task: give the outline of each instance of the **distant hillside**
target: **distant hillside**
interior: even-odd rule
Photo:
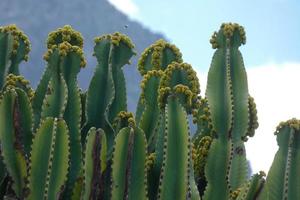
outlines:
[[[75,29],[81,32],[85,38],[84,48],[88,64],[86,68],[81,70],[79,77],[79,83],[82,88],[87,89],[96,62],[96,58],[92,57],[93,47],[93,38],[100,35],[117,31],[127,34],[132,40],[136,46],[136,50],[139,54],[133,58],[131,66],[125,66],[125,74],[127,81],[127,87],[129,110],[134,111],[138,96],[140,76],[136,68],[137,59],[142,51],[149,45],[158,39],[163,37],[162,35],[153,33],[138,23],[129,20],[127,16],[122,13],[105,0],[47,0],[43,1],[39,0],[2,0],[0,3],[0,26],[15,23],[28,35],[32,45],[32,49],[29,62],[25,63],[21,66],[21,71],[24,76],[29,79],[34,87],[38,84],[39,79],[45,67],[45,63],[41,57],[46,50],[45,43],[48,33],[66,24],[70,24]]]

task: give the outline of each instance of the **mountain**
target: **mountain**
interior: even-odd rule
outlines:
[[[0,26],[14,23],[24,31],[29,37],[32,46],[29,61],[21,65],[20,69],[22,74],[31,81],[33,87],[36,87],[42,74],[46,64],[42,58],[43,55],[46,50],[46,40],[48,33],[66,24],[70,25],[76,30],[81,32],[84,38],[84,49],[88,64],[86,68],[82,69],[79,75],[79,84],[83,89],[87,89],[96,63],[96,58],[92,56],[94,43],[93,38],[100,35],[118,31],[128,35],[136,46],[137,56],[133,57],[131,66],[125,66],[125,75],[127,82],[128,105],[129,111],[135,111],[135,106],[137,102],[139,91],[139,82],[141,78],[137,70],[137,60],[141,52],[148,46],[157,40],[164,37],[163,35],[151,32],[140,24],[131,20],[124,14],[119,11],[106,0],[14,0],[7,1],[3,0],[0,3]]]

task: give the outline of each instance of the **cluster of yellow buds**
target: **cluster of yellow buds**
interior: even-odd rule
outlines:
[[[65,25],[64,27],[60,28],[57,29],[57,30],[50,33],[49,33],[47,41],[47,47],[48,49],[52,48],[53,45],[57,45],[63,42],[67,42],[74,46],[79,46],[77,47],[83,48],[83,38],[80,32],[76,31],[69,25]]]
[[[193,70],[192,66],[186,63],[182,63],[172,62],[173,63],[169,64],[161,81],[161,86],[159,87],[166,87],[166,86],[170,87],[173,74],[175,74],[176,71],[183,71],[186,75],[187,73],[188,85],[189,89],[195,94],[197,95],[200,93],[200,89],[199,80],[197,76],[195,71]]]
[[[120,111],[114,120],[113,125],[115,127],[120,123],[128,123],[128,126],[131,127],[135,127],[135,123],[134,116],[132,112],[121,111],[121,113]]]
[[[256,105],[254,101],[254,98],[250,96],[249,97],[248,102],[250,115],[249,115],[250,117],[248,129],[247,134],[247,136],[253,137],[256,129],[257,129],[259,125],[257,116],[257,112]]]
[[[149,47],[145,49],[140,58],[138,62],[138,69],[141,74],[142,75],[146,74],[148,70],[166,70],[164,69],[168,66],[162,66],[163,55],[167,50],[173,53],[175,56],[174,60],[177,62],[182,62],[182,55],[179,49],[174,45],[169,43],[162,39],[161,39],[159,40],[158,40],[153,44]]]
[[[230,199],[234,200],[237,199],[237,198],[239,195],[241,191],[240,188],[237,189],[233,191],[230,191]]]
[[[219,47],[217,40],[217,35],[218,37],[217,32],[214,32],[212,36],[211,37],[210,42],[212,46],[213,49],[215,49]]]
[[[197,144],[195,142],[193,145],[193,156],[194,166],[195,172],[198,177],[204,178],[204,170],[210,147],[210,146],[212,142],[212,138],[209,136],[203,136]]]
[[[104,35],[97,37],[94,38],[94,41],[96,44],[99,43],[104,40],[111,40],[112,44],[116,46],[119,46],[121,42],[127,46],[132,49],[134,48],[134,44],[132,42],[130,38],[125,35],[118,32],[115,32],[115,33],[107,35]]]
[[[166,99],[169,95],[171,92],[171,88],[169,87],[162,87],[164,88],[159,88],[158,103],[160,108],[164,108],[166,103]]]
[[[13,40],[12,45],[11,58],[13,58],[18,55],[18,50],[20,46],[21,43],[23,43],[25,47],[24,48],[23,59],[26,61],[28,61],[28,55],[30,51],[30,43],[28,37],[14,24],[6,26],[3,27],[0,27],[0,33],[10,34],[12,36]]]
[[[238,31],[239,35],[241,38],[241,43],[244,44],[246,43],[246,36],[245,31],[243,27],[236,23],[223,23],[221,26],[222,31],[223,29],[223,33],[227,39],[228,38],[229,38],[233,36],[235,31]]]
[[[227,44],[231,42],[231,38],[237,36],[240,38],[239,40],[241,44],[245,44],[246,42],[246,34],[244,29],[245,28],[236,23],[223,23],[221,26],[220,31],[218,32],[214,32],[212,36],[211,37],[210,42],[212,46],[213,50],[214,49],[218,48],[223,45],[221,43],[225,41],[226,41],[226,45]],[[224,37],[225,35],[225,39]]]
[[[87,62],[86,61],[83,51],[80,47],[76,46],[72,46],[71,44],[67,42],[62,42],[64,43],[60,43],[58,48],[59,52],[59,54],[61,57],[65,57],[70,52],[75,52],[80,58],[80,65],[81,67],[85,67]]]
[[[299,131],[300,129],[300,120],[295,119],[297,118],[293,118],[289,120],[284,122],[280,122],[280,123],[276,128],[275,135],[279,133],[279,132],[282,128],[287,126],[296,130],[297,131]]]
[[[4,90],[6,90],[13,89],[18,87],[24,90],[27,94],[29,99],[32,100],[34,96],[34,91],[30,86],[30,82],[27,80],[22,76],[14,75],[15,74],[10,74],[6,77],[6,81],[4,86]]]
[[[154,164],[156,158],[156,154],[154,153],[152,153],[148,155],[146,159],[146,170],[149,171],[152,167]]]
[[[77,54],[80,58],[80,67],[85,67],[87,62],[86,61],[82,48],[79,48],[81,47],[71,45],[69,42],[64,41],[64,42],[61,43],[57,45],[53,44],[46,52],[44,55],[44,60],[49,61],[50,58],[54,51],[58,50],[58,53],[61,58],[65,57],[69,54],[67,53],[73,52]]]
[[[194,95],[193,92],[189,89],[190,88],[182,84],[179,84],[173,87],[173,89],[174,93],[178,94],[182,94],[185,95],[186,99],[186,102],[187,106],[191,107],[192,105],[192,101],[195,97],[195,93]]]

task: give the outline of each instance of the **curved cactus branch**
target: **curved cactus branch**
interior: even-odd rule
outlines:
[[[97,58],[98,62],[94,75],[92,78],[87,94],[86,105],[86,123],[83,129],[83,135],[82,139],[83,141],[90,127],[102,128],[105,132],[107,137],[108,148],[112,150],[113,141],[115,133],[112,127],[112,122],[120,111],[127,111],[125,80],[122,68],[125,64],[129,63],[130,58],[136,53],[133,50],[134,46],[128,37],[119,33],[113,33],[115,34],[101,36],[95,39],[96,44],[94,48],[94,54]]]
[[[41,125],[37,132],[33,141],[31,156],[30,161],[31,159],[29,174],[29,181],[28,185],[29,191],[29,196],[26,198],[32,200],[49,199],[54,199],[59,198],[62,187],[66,181],[67,177],[68,164],[69,160],[69,140],[68,129],[66,124],[63,120],[50,118],[46,118],[41,124]]]
[[[300,199],[300,191],[298,187],[300,183],[298,177],[299,177],[300,151],[300,147],[299,143],[300,139],[300,120],[292,119],[285,122],[280,123],[276,130],[275,134],[277,135],[277,141],[279,148],[276,154],[273,162],[268,174],[266,181],[265,186],[259,199]]]
[[[155,70],[159,70],[164,71],[167,67],[170,64],[174,61],[180,63],[184,60],[182,60],[182,55],[180,51],[176,46],[165,41],[161,39],[160,39],[153,44],[149,47],[145,49],[140,58],[138,62],[138,69],[141,75],[144,76],[147,72]],[[142,101],[142,97],[140,97],[139,100],[137,107],[136,114],[136,120],[137,124],[139,124],[141,117],[144,112],[145,106],[143,102]]]
[[[145,132],[146,138],[148,142],[148,149],[153,152],[153,149],[149,149],[155,142],[154,140],[156,136],[155,133],[156,127],[158,123],[159,117],[158,95],[158,90],[161,77],[164,73],[161,71],[151,70],[153,71],[149,71],[145,74],[141,84],[142,91],[140,99],[144,102],[145,107],[141,116],[140,122],[139,124],[140,128]]]
[[[30,43],[27,36],[15,25],[7,25],[9,26],[0,27],[0,88],[2,88],[3,87],[5,78],[7,74],[12,73],[18,75],[19,73],[19,65],[22,60],[28,61],[28,54],[30,50]]]
[[[160,70],[164,71],[167,67],[168,65],[174,61],[178,62],[182,62],[182,55],[180,51],[176,46],[165,41],[161,39],[160,39],[153,44],[149,47],[145,49],[140,58],[138,64],[138,69],[141,75],[145,75],[148,71],[155,70]]]

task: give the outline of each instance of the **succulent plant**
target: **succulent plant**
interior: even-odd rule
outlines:
[[[141,92],[135,115],[127,110],[126,85],[123,68],[135,53],[133,44],[128,37],[118,32],[95,38],[94,54],[98,62],[87,92],[78,88],[77,75],[86,64],[83,52],[83,39],[81,34],[67,25],[50,33],[47,40],[47,50],[44,56],[47,65],[37,88],[33,91],[28,80],[19,75],[19,63],[23,60],[27,60],[30,44],[26,36],[14,24],[0,28],[0,183],[0,199],[35,200],[45,199],[98,200],[140,199],[161,200],[175,199],[210,200],[300,199],[297,176],[299,165],[298,160],[299,120],[293,119],[279,125],[276,132],[279,149],[266,179],[264,173],[260,172],[249,177],[244,143],[253,136],[258,126],[256,105],[248,90],[247,76],[239,46],[246,41],[244,28],[237,24],[227,23],[212,35],[211,43],[215,51],[209,72],[205,96],[201,96],[199,81],[191,65],[183,61],[181,53],[176,46],[160,39],[144,51],[138,63],[138,68],[143,78],[141,85]],[[189,121],[191,117],[196,126],[195,134],[191,129]]]

